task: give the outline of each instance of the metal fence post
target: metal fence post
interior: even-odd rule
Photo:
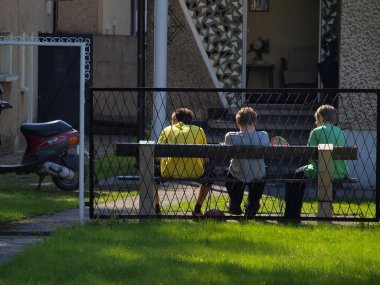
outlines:
[[[377,118],[376,123],[377,121],[376,130],[377,128],[376,137],[376,191],[375,195],[376,199],[376,217],[377,221],[380,221],[380,185],[379,187],[380,180],[380,176],[379,178],[380,172],[380,161],[379,157],[380,155],[380,151],[379,147],[380,141],[379,134],[380,136],[380,118],[379,120],[380,112],[380,106],[379,102],[380,98],[380,90],[377,90],[376,94],[377,96]]]
[[[154,174],[154,151],[155,141],[139,141],[139,148],[140,179],[139,200],[139,215],[154,215],[154,199],[155,195]]]
[[[333,144],[319,144],[318,147],[318,213],[317,217],[331,218],[333,213],[332,204],[333,197],[332,168],[332,156]]]
[[[90,88],[88,92],[89,116],[89,172],[90,176],[89,183],[89,191],[90,189],[89,198],[89,215],[90,219],[94,219],[94,185],[95,176],[94,169],[94,135],[93,124],[94,120],[93,115],[94,110],[93,101],[94,91]]]

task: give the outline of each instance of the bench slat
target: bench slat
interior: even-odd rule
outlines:
[[[305,159],[318,160],[318,147],[300,146],[271,146],[267,147],[255,146],[241,146],[219,145],[214,144],[202,145],[167,144],[166,144],[154,144],[154,156],[161,157],[195,157],[208,158],[212,161],[219,161],[228,160],[232,158],[250,158],[271,160],[276,159],[280,160],[283,159]],[[333,159],[338,160],[357,160],[357,147],[334,147],[332,154]],[[139,153],[139,143],[118,142],[116,145],[116,155],[123,156],[133,156],[137,157]]]

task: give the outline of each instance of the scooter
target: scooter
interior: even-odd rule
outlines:
[[[50,175],[54,184],[59,188],[66,191],[71,191],[79,188],[79,156],[76,154],[70,154],[68,150],[73,149],[78,145],[79,139],[78,131],[73,128],[67,122],[60,120],[41,123],[25,123],[21,125],[20,129],[27,142],[27,146],[20,163],[15,165],[0,165],[0,173],[15,173],[24,174],[35,173],[39,175],[39,180],[37,190],[41,189],[41,185],[45,177]],[[0,111],[12,108],[10,103],[0,99]],[[2,98],[3,90],[0,84],[0,98]]]

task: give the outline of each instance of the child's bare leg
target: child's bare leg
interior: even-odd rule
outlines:
[[[196,204],[194,209],[193,214],[196,214],[194,215],[201,213],[201,208],[205,199],[207,196],[211,188],[211,186],[205,186],[201,185],[199,191],[199,193],[197,199],[197,204]]]

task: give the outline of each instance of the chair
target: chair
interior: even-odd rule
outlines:
[[[317,67],[318,57],[317,49],[313,48],[305,47],[300,48],[293,48],[289,49],[288,54],[288,59],[282,58],[281,57],[282,80],[282,86],[286,88],[312,88],[317,87],[318,75]]]

